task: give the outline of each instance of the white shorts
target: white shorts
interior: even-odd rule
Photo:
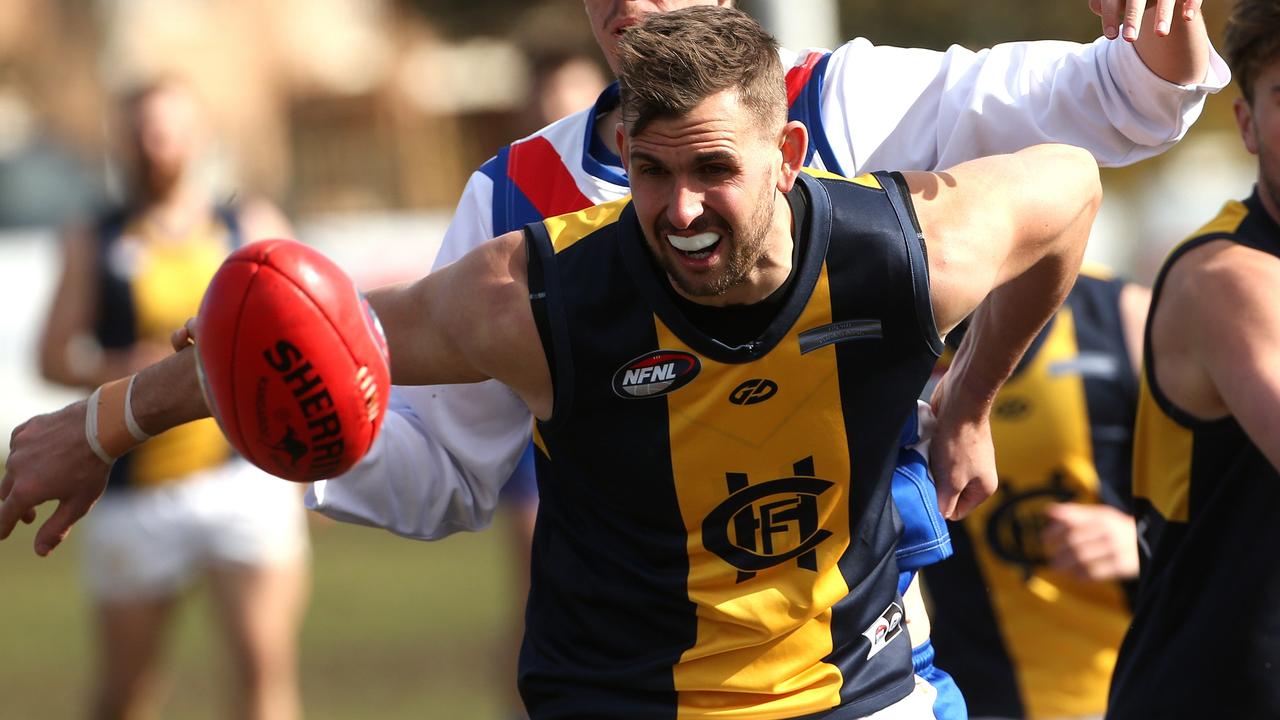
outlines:
[[[96,600],[118,600],[171,595],[181,591],[214,562],[266,567],[295,561],[309,553],[309,539],[300,486],[274,477],[239,458],[216,468],[194,473],[179,481],[151,488],[109,490],[85,518],[83,569],[88,592]]]
[[[908,696],[889,706],[868,716],[864,716],[861,720],[933,720],[935,716],[933,706],[938,692],[925,680],[917,674],[913,690]]]

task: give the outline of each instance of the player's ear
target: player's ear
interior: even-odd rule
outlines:
[[[1233,105],[1234,113],[1238,128],[1247,150],[1253,155],[1257,155],[1259,151],[1252,113],[1252,109],[1249,103],[1243,98],[1236,98]]]
[[[781,161],[781,170],[778,183],[778,189],[782,192],[789,192],[804,165],[808,147],[808,135],[806,126],[798,121],[789,121],[783,128],[779,137]]]

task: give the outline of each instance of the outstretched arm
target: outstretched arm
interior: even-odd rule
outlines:
[[[1169,36],[1161,37],[1151,26],[1158,13],[1147,12],[1136,42],[1101,38],[1090,44],[1055,41],[1008,42],[975,52],[956,45],[943,52],[874,45],[859,38],[834,51],[824,77],[820,125],[809,120],[814,136],[825,136],[836,163],[845,175],[882,169],[934,169],[993,154],[1012,152],[1039,143],[1065,143],[1084,147],[1104,166],[1128,165],[1164,152],[1181,139],[1200,114],[1207,96],[1223,88],[1231,78],[1225,62],[1213,52],[1198,11],[1191,22],[1175,16]],[[1141,6],[1141,0],[1128,0],[1130,5]]]
[[[411,285],[374,291],[369,298],[381,316],[392,355],[393,381],[400,384],[472,382],[494,376],[520,392],[527,405],[550,412],[550,377],[542,355],[523,279],[523,244],[519,232],[493,241],[445,270]],[[81,401],[54,413],[33,418],[14,431],[5,477],[0,486],[0,540],[8,537],[19,520],[30,519],[35,508],[46,501],[58,501],[58,508],[36,535],[36,552],[44,556],[60,543],[74,523],[91,508],[104,490],[108,467],[88,446],[85,431],[86,403]],[[132,405],[138,426],[152,435],[209,414],[199,389],[193,350],[185,349],[139,372],[133,386]]]
[[[1014,154],[971,161],[942,173],[906,173],[927,245],[935,319],[944,334],[972,313],[971,325],[949,371],[935,391],[933,405],[939,421],[931,447],[931,465],[938,483],[940,508],[946,517],[962,517],[995,490],[996,480],[988,417],[995,395],[1042,327],[1067,295],[1080,265],[1088,233],[1102,196],[1095,162],[1080,148],[1047,145],[1029,148]]]
[[[86,401],[78,401],[56,412],[35,417],[18,426],[12,434],[4,479],[0,483],[0,541],[9,536],[20,519],[33,521],[35,508],[44,502],[57,501],[57,508],[36,533],[35,548],[38,555],[47,555],[64,539],[73,524],[86,514],[104,491],[109,467],[90,449],[85,432]],[[188,348],[140,371],[134,386],[132,403],[138,424],[145,431],[153,435],[183,423],[209,416],[196,379],[194,352]]]

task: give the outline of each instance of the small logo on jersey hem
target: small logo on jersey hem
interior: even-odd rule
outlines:
[[[870,644],[867,659],[869,660],[882,650],[902,633],[904,616],[902,607],[893,601],[881,615],[862,635],[867,638]]]
[[[631,360],[616,371],[612,380],[612,386],[615,393],[625,399],[644,399],[668,394],[688,384],[700,372],[701,364],[697,356],[687,352],[672,350],[658,350]]]

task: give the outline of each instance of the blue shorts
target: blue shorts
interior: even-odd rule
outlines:
[[[937,720],[967,720],[968,716],[966,703],[960,690],[950,675],[933,665],[935,653],[930,640],[926,641],[912,650],[912,659],[915,674],[930,684],[936,690],[937,694],[934,704],[934,713]]]

